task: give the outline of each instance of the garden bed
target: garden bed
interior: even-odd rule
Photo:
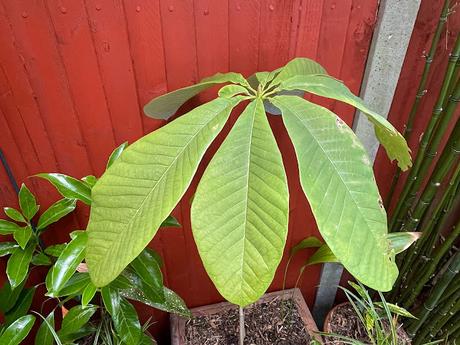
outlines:
[[[318,331],[309,310],[299,290],[292,289],[284,291],[266,294],[256,303],[245,308],[245,318],[246,332],[245,343],[257,345],[273,344],[284,345],[302,345],[309,344],[312,338],[321,339],[314,333]],[[188,320],[172,315],[171,320],[171,332],[172,345],[238,345],[239,328],[238,307],[225,302],[192,309],[193,318]]]

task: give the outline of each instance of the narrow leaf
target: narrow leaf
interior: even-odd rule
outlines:
[[[91,189],[89,185],[84,182],[69,176],[63,174],[55,173],[43,173],[35,175],[41,178],[48,180],[58,191],[61,195],[67,198],[72,199],[77,199],[83,202],[88,205],[92,204],[91,203]]]
[[[12,309],[8,311],[5,315],[5,322],[8,326],[21,317],[27,314],[30,308],[35,294],[36,288],[27,288],[23,289],[19,295],[17,302]]]
[[[57,294],[57,297],[68,296],[81,295],[86,287],[90,281],[89,273],[84,273],[76,272],[65,284],[60,290]]]
[[[27,276],[30,264],[35,247],[35,243],[30,243],[24,250],[20,248],[15,249],[15,250],[10,257],[7,264],[7,268],[6,272],[12,289],[13,289],[21,284]]]
[[[12,222],[5,220],[0,220],[0,235],[7,235],[12,234],[16,231],[21,228],[20,226],[13,222]]]
[[[399,254],[407,249],[416,241],[421,237],[422,233],[420,232],[396,232],[394,233],[390,233],[386,236],[390,242],[390,249],[394,250],[395,254]]]
[[[51,326],[54,329],[55,326],[54,311],[52,311],[41,324],[37,332],[37,334],[35,338],[35,345],[53,345],[54,343],[54,339],[52,331],[50,329]]]
[[[319,247],[317,251],[306,261],[306,265],[311,265],[323,263],[327,263],[338,262],[338,260],[331,250],[327,244],[324,244],[320,247]]]
[[[47,295],[53,297],[57,296],[66,283],[73,275],[77,267],[83,260],[85,253],[85,247],[87,239],[86,233],[83,232],[76,236],[66,247],[61,254],[52,268],[48,273],[46,279],[46,287],[48,291]]]
[[[54,223],[58,221],[65,216],[70,213],[75,209],[76,205],[76,199],[71,199],[65,198],[56,202],[51,206],[40,216],[37,227],[38,230],[42,230]]]
[[[375,302],[374,304],[381,308],[384,308],[384,303],[385,303],[391,313],[404,317],[410,318],[417,319],[415,316],[408,311],[402,307],[399,306],[385,301],[383,304],[382,302]]]
[[[76,332],[85,325],[86,325],[92,316],[96,312],[97,306],[89,305],[85,307],[78,305],[69,310],[67,314],[63,319],[61,328],[58,333],[58,335],[64,337],[64,336],[72,334]]]
[[[30,220],[37,212],[39,208],[39,205],[37,205],[35,197],[30,191],[25,184],[22,184],[22,185],[19,192],[19,202],[22,213],[27,220]]]
[[[94,284],[99,287],[106,285],[118,276],[121,272],[149,243],[162,223],[172,211],[187,189],[206,150],[222,128],[228,118],[232,108],[237,104],[238,100],[218,98],[197,108],[130,145],[99,180],[92,191],[93,201],[88,229],[88,243],[86,260]]]
[[[299,168],[301,185],[308,200],[323,238],[341,263],[356,277],[365,284],[377,290],[386,291],[390,290],[398,274],[397,267],[393,260],[387,239],[387,228],[386,213],[382,205],[369,160],[365,150],[350,128],[333,113],[322,107],[295,96],[277,96],[272,100],[282,111],[283,120],[295,149]]]
[[[106,287],[101,288],[101,294],[103,301],[104,305],[108,312],[112,317],[114,317],[116,312],[119,310],[120,306],[120,296],[117,290],[108,286],[104,286]]]
[[[97,291],[97,289],[91,281],[89,281],[87,285],[83,290],[81,302],[83,307],[86,307],[91,301],[94,297]]]
[[[30,239],[32,235],[32,229],[30,225],[25,226],[18,229],[13,233],[13,236],[16,241],[22,249],[26,249],[25,248]]]
[[[18,319],[5,330],[0,337],[0,345],[19,345],[27,336],[32,328],[35,321],[35,317],[31,315],[27,315]]]
[[[170,215],[162,222],[162,223],[160,227],[181,227],[181,225],[176,218]]]
[[[128,142],[124,142],[113,151],[110,156],[107,163],[106,169],[108,169],[115,161],[115,160],[119,158],[119,157],[126,148],[128,146]]]
[[[136,310],[128,301],[122,298],[116,309],[114,311],[115,315],[112,317],[114,324],[116,332],[120,338],[123,344],[130,345],[138,345],[142,334],[141,327]]]
[[[14,208],[8,207],[4,207],[4,211],[7,216],[11,219],[15,221],[20,222],[26,223],[26,219],[24,217],[19,211]]]
[[[0,242],[0,257],[8,255],[13,253],[15,249],[19,247],[16,243],[12,242]]]
[[[230,82],[245,86],[249,85],[241,74],[231,72],[223,74],[219,73],[213,76],[203,79],[200,83],[171,92],[156,98],[151,101],[144,107],[144,111],[147,116],[159,119],[167,119],[171,116],[189,99],[203,91],[215,85]]]
[[[221,294],[229,301],[240,306],[245,306],[256,301],[268,289],[282,256],[287,234],[288,214],[288,202],[289,198],[286,177],[280,153],[265,114],[262,101],[258,100],[249,104],[234,126],[206,169],[197,189],[192,206],[191,214],[193,234],[201,257],[208,274]]]
[[[398,161],[398,165],[403,171],[408,169],[412,165],[411,161],[410,150],[405,139],[385,118],[368,108],[360,98],[356,96],[340,81],[326,75],[311,75],[307,76],[296,76],[283,82],[279,87],[286,90],[303,90],[317,95],[335,99],[349,104],[357,108],[367,115],[368,119],[374,125],[377,138],[384,147],[391,161],[395,159]]]
[[[313,248],[321,247],[323,244],[319,239],[313,236],[311,236],[304,239],[297,244],[293,247],[292,247],[290,251],[290,256],[292,257],[293,256],[302,249]]]
[[[150,249],[146,247],[139,255],[136,259],[134,259],[130,265],[141,279],[147,284],[153,288],[159,290],[161,295],[163,292],[163,278],[162,274],[161,269],[155,257],[151,253]]]

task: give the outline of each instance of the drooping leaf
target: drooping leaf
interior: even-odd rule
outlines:
[[[32,229],[30,225],[28,225],[24,227],[21,227],[14,232],[13,235],[14,238],[21,248],[24,250],[32,235]]]
[[[277,84],[294,76],[302,75],[303,76],[314,75],[319,74],[323,75],[327,75],[326,71],[321,65],[314,61],[310,59],[306,58],[295,58],[287,63],[284,67],[282,67],[277,75],[272,82],[273,85]]]
[[[120,306],[119,306],[121,299],[120,300],[120,295],[117,290],[109,286],[104,286],[106,287],[101,288],[101,294],[104,305],[109,314],[113,317],[114,317],[116,312],[119,310]]]
[[[52,245],[50,246],[45,248],[44,253],[45,251],[45,254],[55,257],[59,257],[60,255],[67,245],[67,243],[62,243],[64,244],[60,244]]]
[[[404,317],[409,318],[417,319],[416,317],[404,308],[399,306],[385,301],[386,306],[387,306],[391,313]],[[374,304],[379,307],[382,308],[384,308],[384,303],[382,302],[375,302]]]
[[[143,280],[143,282],[149,285],[153,288],[160,292],[159,295],[163,294],[163,278],[162,274],[161,269],[155,257],[151,253],[150,249],[146,248],[134,259],[130,265],[141,279]]]
[[[76,199],[71,199],[65,198],[56,202],[51,206],[40,216],[37,227],[38,230],[42,230],[54,223],[58,221],[65,216],[70,213],[75,209],[76,205]]]
[[[7,216],[11,219],[15,221],[20,222],[26,223],[26,219],[24,217],[19,211],[14,208],[8,207],[4,207],[4,211]]]
[[[113,151],[110,156],[107,163],[106,168],[107,169],[112,165],[115,160],[119,158],[119,157],[126,148],[128,146],[128,142],[124,142]]]
[[[191,181],[199,163],[206,150],[222,128],[228,118],[232,108],[237,104],[239,100],[218,98],[197,108],[130,145],[99,180],[92,191],[93,201],[88,229],[88,241],[86,261],[94,284],[99,287],[109,284],[137,256],[153,237],[162,223],[171,212],[185,192]]]
[[[41,178],[48,180],[58,191],[60,194],[66,198],[73,199],[77,199],[83,202],[88,205],[92,204],[91,203],[91,189],[89,185],[84,182],[67,175],[56,173],[43,173],[35,175]]]
[[[129,303],[125,298],[121,298],[119,303],[114,311],[114,316],[112,316],[113,321],[117,335],[119,336],[123,344],[130,345],[138,345],[141,337],[142,332],[140,323],[138,317],[137,313],[133,305]]]
[[[121,290],[134,289],[143,293],[148,299],[157,303],[165,303],[164,286],[151,285],[144,281],[137,272],[135,272],[131,267],[127,267],[114,283],[114,285],[110,284],[111,287],[118,288],[121,294]]]
[[[62,252],[53,267],[51,268],[46,277],[46,287],[48,291],[47,295],[53,297],[57,296],[59,292],[74,274],[77,267],[84,259],[86,242],[87,242],[87,237],[86,233],[82,232],[71,241]]]
[[[356,96],[340,81],[326,75],[311,75],[307,76],[296,76],[284,81],[279,87],[287,90],[303,90],[317,95],[335,99],[349,104],[357,108],[367,115],[368,119],[374,125],[377,138],[384,147],[390,160],[398,160],[398,165],[403,171],[408,169],[412,165],[411,161],[410,150],[404,137],[383,117],[368,108],[360,98]]]
[[[35,247],[35,243],[29,243],[27,247],[24,250],[20,248],[16,248],[10,257],[7,264],[7,268],[6,272],[12,289],[13,289],[21,284],[27,276],[30,264]]]
[[[59,292],[57,297],[78,295],[82,294],[85,288],[88,284],[90,282],[90,278],[88,273],[75,272],[69,280],[65,284]]]
[[[390,242],[390,249],[394,250],[395,254],[399,254],[407,249],[416,241],[421,237],[422,233],[420,232],[393,232],[395,233],[390,233],[386,236]]]
[[[94,187],[98,179],[93,175],[90,175],[83,177],[81,180],[85,182],[90,188]]]
[[[249,95],[247,88],[243,87],[244,86],[231,84],[225,86],[220,89],[218,93],[219,97],[228,98],[230,98],[236,95],[240,94]]]
[[[144,111],[147,116],[159,119],[167,119],[171,116],[188,100],[203,91],[215,85],[229,82],[245,86],[250,86],[241,74],[231,72],[222,74],[218,72],[216,75],[203,79],[200,83],[171,92],[156,98],[151,101],[144,107]]]
[[[86,307],[91,301],[94,297],[97,291],[97,289],[91,281],[89,281],[83,291],[82,296],[81,302],[83,307]]]
[[[0,290],[0,311],[5,314],[9,312],[16,304],[25,284],[27,279],[24,279],[20,285],[13,289],[12,290],[8,279],[4,284]]]
[[[0,257],[8,255],[13,253],[14,250],[19,247],[16,243],[12,242],[0,242]]]
[[[55,324],[54,311],[52,311],[43,321],[40,326],[37,332],[35,339],[35,345],[53,345],[54,343],[54,339],[52,331],[50,329],[51,326],[54,330]]]
[[[198,186],[192,206],[191,214],[193,234],[201,257],[208,274],[221,294],[232,303],[245,306],[256,301],[266,290],[272,281],[276,269],[281,259],[286,239],[288,219],[288,193],[286,177],[280,153],[271,130],[261,101],[257,100],[249,104],[244,113],[240,116],[229,134],[208,166]]]
[[[33,256],[31,263],[36,266],[50,266],[52,263],[51,259],[44,253],[43,252],[39,252]]]
[[[62,335],[60,338],[64,344],[75,345],[76,345],[75,341],[89,336],[95,333],[96,332],[96,328],[90,324],[86,324],[74,332],[72,333]]]
[[[386,238],[387,232],[386,212],[381,205],[381,201],[367,154],[365,150],[350,128],[334,114],[326,109],[295,96],[277,96],[271,101],[283,111],[283,120],[295,149],[299,167],[301,185],[309,202],[322,236],[338,259],[354,276],[365,284],[377,290],[386,291],[390,290],[397,276],[398,272]]]
[[[313,248],[321,247],[323,244],[319,239],[313,236],[311,236],[304,239],[291,248],[290,253],[291,258],[293,256],[302,249]]]
[[[328,245],[327,244],[323,244],[312,256],[307,259],[306,264],[307,265],[311,265],[323,263],[327,263],[338,262],[337,258],[330,249]]]
[[[39,205],[37,205],[35,197],[30,191],[25,184],[22,184],[22,185],[19,192],[19,203],[22,213],[27,220],[30,220],[37,212],[39,208]]]
[[[61,328],[58,333],[59,337],[64,337],[68,335],[72,334],[76,332],[85,325],[86,325],[97,309],[97,306],[89,305],[85,307],[78,305],[71,308],[63,319]]]
[[[12,234],[16,231],[21,228],[18,224],[5,220],[0,220],[0,235],[7,235]]]
[[[5,314],[5,322],[8,326],[21,317],[27,314],[31,306],[36,289],[35,287],[31,288],[26,288],[22,290],[14,307]]]
[[[162,223],[160,227],[181,227],[181,225],[176,218],[170,215],[162,222]]]
[[[35,321],[35,317],[31,315],[27,315],[18,319],[13,323],[4,331],[0,337],[0,345],[19,345],[27,336],[32,328]]]

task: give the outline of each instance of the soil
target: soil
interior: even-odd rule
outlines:
[[[357,340],[366,344],[370,344],[370,340],[367,335],[366,331],[359,318],[353,308],[349,303],[345,303],[338,306],[331,315],[329,320],[330,324],[329,323],[330,330],[327,332],[337,334]],[[405,331],[400,326],[397,331],[398,339],[400,340],[399,344],[404,345],[410,345],[411,343],[410,339]],[[325,344],[332,345],[343,345],[345,343],[333,337],[328,337],[324,336]]]
[[[244,309],[245,315],[245,322],[246,336],[244,341],[245,345],[304,345],[309,344],[310,338],[293,300],[282,300],[277,297],[270,301],[250,306]],[[203,316],[194,317],[186,323],[186,345],[238,345],[239,335],[239,315],[237,307],[214,314]]]

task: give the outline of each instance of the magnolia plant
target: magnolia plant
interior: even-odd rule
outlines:
[[[288,231],[289,200],[288,185],[281,155],[267,118],[267,112],[281,116],[296,153],[302,188],[309,202],[322,237],[338,260],[360,281],[374,289],[382,291],[390,290],[398,274],[387,232],[387,220],[366,150],[350,128],[337,116],[327,109],[302,98],[304,92],[339,100],[354,106],[363,112],[374,126],[376,135],[391,160],[396,159],[400,168],[405,171],[411,164],[409,149],[405,140],[387,120],[370,109],[340,81],[328,75],[320,65],[306,58],[297,58],[275,71],[257,73],[248,79],[237,73],[217,74],[196,84],[156,98],[145,106],[145,114],[156,119],[168,119],[189,99],[209,87],[226,83],[219,91],[217,98],[194,109],[130,145],[97,182],[92,191],[91,215],[87,230],[88,238],[86,258],[92,280],[96,286],[102,287],[114,280],[151,240],[162,223],[181,199],[191,182],[203,155],[225,125],[233,108],[242,102],[247,105],[207,167],[197,188],[191,208],[192,230],[203,264],[218,290],[228,301],[244,307],[257,300],[269,287],[282,256]]]

